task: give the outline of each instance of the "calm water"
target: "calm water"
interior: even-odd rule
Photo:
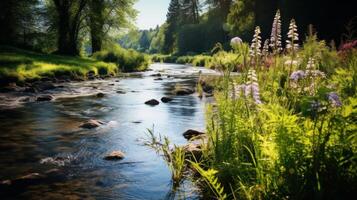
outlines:
[[[204,73],[214,73],[208,70],[181,65],[152,64],[153,71],[145,72],[134,77],[75,83],[67,83],[62,90],[52,92],[57,96],[56,101],[41,103],[35,102],[9,108],[3,106],[0,111],[0,180],[12,179],[35,172],[41,173],[47,170],[56,168],[63,171],[64,175],[59,179],[37,183],[6,194],[1,194],[1,199],[95,199],[167,199],[170,194],[171,182],[170,178],[171,174],[163,160],[152,150],[142,145],[142,139],[147,137],[147,128],[154,128],[155,133],[168,136],[175,144],[185,144],[182,133],[188,129],[204,130],[204,106],[210,99],[200,99],[195,95],[175,97],[172,102],[154,107],[144,105],[145,101],[154,98],[158,99],[169,94],[177,83],[191,85],[195,84],[199,69]],[[91,118],[104,121],[109,124],[94,130],[85,130],[78,128],[81,123]],[[114,150],[120,150],[126,153],[125,159],[118,161],[104,161],[102,156]],[[183,186],[184,196],[190,199],[198,199],[198,193],[188,180]],[[65,158],[58,163],[43,162],[57,156]],[[100,91],[107,94],[104,98],[82,95],[92,94]],[[159,72],[163,74],[162,81],[157,80],[150,75]],[[15,98],[6,100],[13,102],[17,102],[18,94]],[[118,90],[127,92],[119,95]]]

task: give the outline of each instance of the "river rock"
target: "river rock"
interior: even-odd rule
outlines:
[[[121,90],[119,90],[115,93],[122,94],[126,94],[126,92]]]
[[[198,131],[190,129],[188,130],[187,131],[183,133],[183,135],[186,139],[190,140],[191,138],[203,135],[205,135],[205,133]]]
[[[168,97],[162,97],[161,100],[163,103],[167,103],[173,100],[172,98]]]
[[[145,102],[145,104],[153,106],[159,105],[160,102],[155,99],[151,99],[151,100]]]
[[[9,83],[7,86],[3,87],[0,88],[0,92],[16,92],[20,90],[20,87],[17,86],[16,83]]]
[[[161,77],[162,76],[161,73],[155,73],[157,74],[153,74],[150,76],[157,77]]]
[[[175,94],[179,96],[188,95],[193,94],[195,91],[193,89],[187,88],[181,88],[176,90],[175,89]]]
[[[158,81],[164,80],[161,78],[156,78],[153,80]]]
[[[194,160],[199,160],[201,158],[202,154],[202,144],[199,142],[191,142],[182,147],[185,154],[186,159],[190,159],[194,157]]]
[[[85,122],[80,125],[80,128],[91,129],[96,128],[104,124],[104,122],[97,120],[91,119]]]
[[[125,154],[123,152],[119,151],[112,151],[112,152],[105,156],[104,159],[107,160],[120,160],[124,158],[125,156]]]
[[[106,95],[103,93],[98,93],[97,92],[96,97],[101,98],[102,98]]]
[[[36,82],[34,85],[35,88],[40,91],[43,91],[56,89],[56,87],[53,83],[48,81],[44,82],[40,81],[41,82]]]
[[[31,185],[37,184],[47,177],[45,175],[38,173],[32,173],[9,181],[10,185],[18,187],[23,187]]]
[[[50,101],[54,99],[55,98],[51,95],[40,95],[42,96],[38,96],[36,99],[36,101],[41,102],[46,101]]]
[[[38,92],[36,88],[32,87],[26,87],[24,90],[24,92],[31,93],[37,93]]]

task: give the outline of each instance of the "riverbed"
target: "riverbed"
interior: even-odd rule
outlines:
[[[11,180],[32,173],[43,173],[49,170],[59,170],[62,174],[54,179],[40,181],[12,190],[2,190],[1,199],[16,199],[20,198],[29,199],[167,199],[173,197],[171,189],[171,174],[163,159],[153,150],[143,145],[143,141],[148,137],[148,129],[153,129],[154,133],[169,137],[172,142],[179,145],[187,143],[181,134],[188,129],[205,130],[205,104],[212,101],[212,97],[199,98],[197,94],[181,96],[173,96],[172,92],[176,85],[193,87],[197,84],[198,74],[215,75],[215,71],[186,65],[164,64],[152,64],[149,71],[110,79],[63,83],[58,89],[47,92],[55,97],[54,101],[44,102],[21,101],[28,96],[17,94],[2,96],[0,106],[0,180]],[[187,199],[199,199],[200,193],[188,179],[182,186],[178,195]],[[96,129],[88,130],[79,128],[80,124],[89,119],[102,120],[106,124]],[[120,150],[125,153],[125,159],[117,161],[110,161],[102,159],[106,154],[116,150]],[[172,97],[173,101],[155,106],[144,105],[145,101],[152,99],[160,100],[164,96]],[[100,93],[105,95],[99,99],[95,94]]]

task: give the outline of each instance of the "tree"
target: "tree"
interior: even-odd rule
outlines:
[[[137,14],[136,10],[133,9],[133,6],[136,0],[89,0],[88,7],[88,22],[90,30],[91,41],[92,47],[92,52],[101,51],[102,47],[103,40],[108,37],[110,31],[114,30],[118,30],[122,28],[126,28],[130,27]]]
[[[198,0],[182,0],[181,13],[183,20],[182,18],[182,23],[187,24],[195,24],[199,23],[199,11],[200,5]]]
[[[37,5],[38,7],[39,1],[37,0],[16,0],[18,1],[10,0],[0,0],[0,44],[5,44],[25,46],[30,46],[32,41],[32,37],[33,33],[37,32],[37,27],[36,22],[38,14]]]
[[[177,28],[180,22],[180,13],[181,5],[179,1],[180,0],[171,0],[170,4],[169,5],[167,16],[167,21],[166,19],[167,26],[165,32],[165,38],[164,42],[163,51],[166,53],[171,53],[175,50],[174,49],[176,38],[176,34]]]
[[[58,48],[57,53],[67,55],[71,55],[75,56],[79,55],[79,42],[78,40],[81,27],[83,20],[83,15],[84,9],[87,3],[87,0],[53,0],[55,6],[57,17],[56,25],[57,25],[58,36],[58,40],[57,44]]]

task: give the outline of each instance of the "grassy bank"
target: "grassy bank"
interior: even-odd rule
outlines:
[[[168,63],[185,64],[190,64],[194,66],[206,67],[212,69],[219,69],[223,67],[229,66],[233,66],[234,70],[232,71],[237,71],[241,70],[240,67],[241,59],[237,56],[238,55],[231,52],[221,51],[219,52],[218,52],[213,55],[202,55],[186,56],[164,55],[157,54],[151,56],[151,60],[154,62]]]
[[[134,51],[119,49],[114,49],[112,52],[106,51],[99,52],[94,55],[93,58],[64,56],[48,54],[43,54],[19,49],[11,47],[1,46],[0,49],[0,78],[2,85],[11,82],[20,82],[43,78],[43,77],[54,78],[66,77],[72,79],[80,78],[83,79],[87,78],[87,74],[91,73],[95,75],[106,76],[110,75],[114,76],[121,72],[141,71],[146,69],[149,63],[147,58],[143,55]]]
[[[66,77],[73,78],[80,77],[85,78],[88,72],[92,72],[97,75],[115,75],[118,73],[118,69],[116,65],[111,63],[107,63],[88,58],[72,57],[37,53],[33,52],[10,47],[0,47],[0,80],[3,82],[17,82],[26,81],[34,79],[39,79],[45,77]]]

